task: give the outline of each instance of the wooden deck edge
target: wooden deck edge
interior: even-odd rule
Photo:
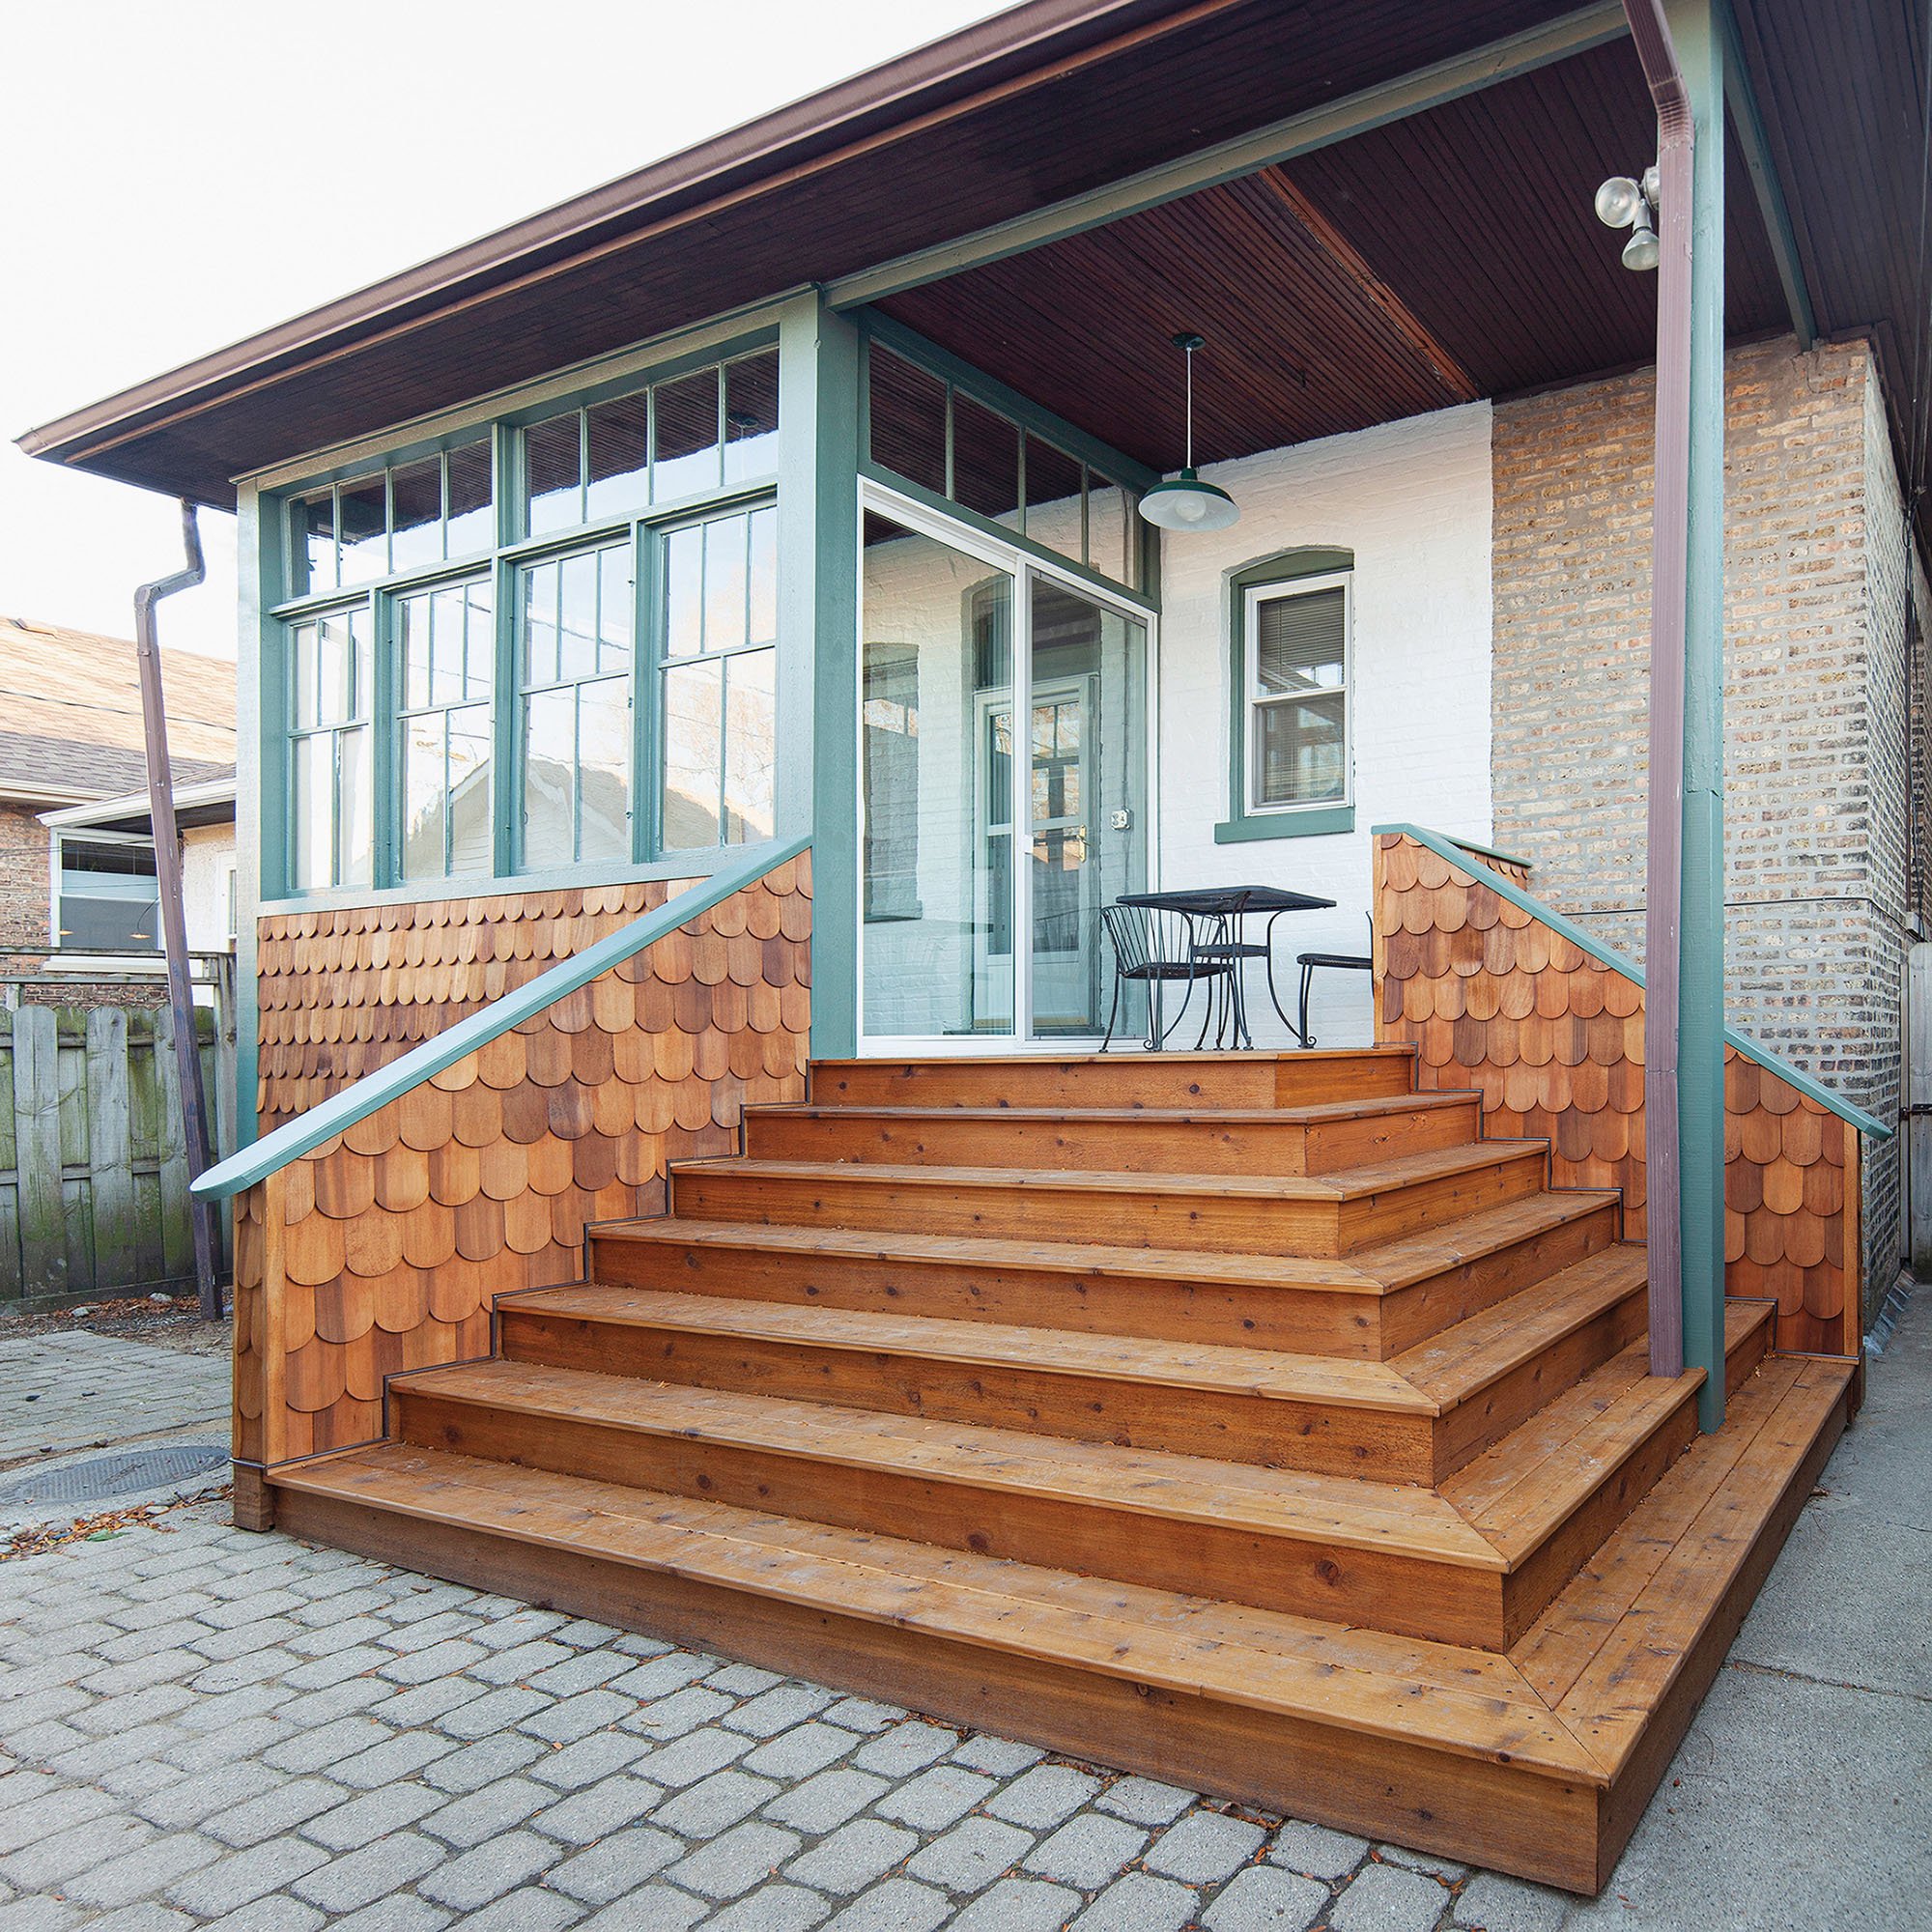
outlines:
[[[958,1637],[760,1595],[582,1550],[544,1547],[541,1568],[531,1567],[528,1545],[494,1529],[427,1520],[306,1488],[276,1486],[279,1525],[286,1533],[444,1578],[629,1628],[869,1696],[891,1698],[918,1712],[1347,1831],[1380,1837],[1575,1891],[1596,1890],[1602,1790],[1592,1782],[1286,1716],[1018,1653],[993,1652]]]
[[[1689,1651],[1684,1653],[1662,1700],[1652,1709],[1634,1750],[1614,1774],[1612,1784],[1603,1800],[1598,1867],[1592,1891],[1604,1888],[1653,1797],[1811,1492],[1850,1418],[1852,1377],[1848,1377],[1804,1456],[1801,1458]],[[1575,1736],[1575,1729],[1557,1710],[1550,1715]]]

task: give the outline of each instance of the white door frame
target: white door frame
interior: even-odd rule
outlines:
[[[1021,847],[1021,830],[1030,824],[1031,587],[1035,576],[1044,577],[1147,629],[1144,673],[1147,736],[1143,811],[1149,889],[1158,889],[1159,613],[1155,607],[1123,590],[1108,588],[1016,543],[1007,544],[868,477],[859,478],[859,631],[854,649],[864,654],[864,520],[868,509],[1010,575],[1013,581],[1012,694],[1015,740],[1011,768],[1012,873],[1014,951],[1014,1031],[993,1036],[878,1036],[866,1033],[864,895],[859,894],[856,957],[857,1054],[879,1058],[1065,1054],[1082,1046],[1081,1037],[1032,1037],[1032,875]],[[852,833],[862,865],[865,846],[863,703],[853,706],[855,769],[862,775]],[[1019,727],[1024,696],[1029,724],[1023,757]]]

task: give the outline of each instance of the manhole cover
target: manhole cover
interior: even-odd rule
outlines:
[[[229,1462],[229,1449],[217,1444],[188,1443],[107,1455],[34,1474],[0,1491],[0,1505],[86,1502],[144,1492],[211,1472]]]

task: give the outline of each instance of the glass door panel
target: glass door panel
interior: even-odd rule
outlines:
[[[865,518],[861,668],[862,920],[862,1011],[865,1034],[874,1037],[1011,1038],[1015,1014],[1012,733],[1014,577],[1011,573],[873,512]]]
[[[1146,885],[1147,625],[1042,575],[1032,574],[1029,598],[1030,759],[1024,794],[1028,827],[1029,1031],[1034,1037],[1085,1037],[1103,1032],[1111,989],[1111,960],[1098,928],[1101,906]]]

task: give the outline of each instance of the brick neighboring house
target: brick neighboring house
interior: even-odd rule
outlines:
[[[154,870],[139,683],[133,643],[22,618],[0,617],[0,947],[15,954],[55,951],[91,959],[145,957],[158,950],[152,889]],[[232,945],[236,684],[233,665],[191,653],[168,651],[163,666],[172,762],[185,850],[190,949],[216,952]]]

